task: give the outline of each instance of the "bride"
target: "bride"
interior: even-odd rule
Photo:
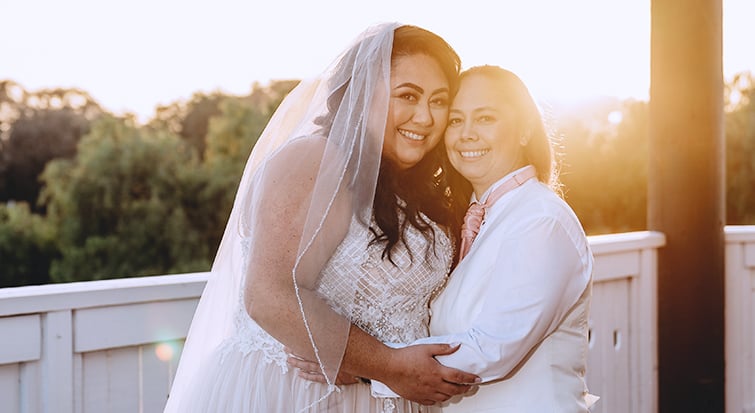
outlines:
[[[453,191],[443,172],[447,165],[441,140],[446,124],[451,96],[455,92],[460,63],[457,54],[441,37],[415,26],[385,24],[368,29],[320,78],[298,85],[281,104],[250,155],[212,271],[193,320],[166,407],[165,412],[276,412],[315,411],[358,412],[396,411],[401,412],[434,411],[426,406],[466,392],[477,377],[439,364],[433,356],[453,353],[457,348],[441,343],[394,350],[381,342],[410,342],[428,335],[429,300],[443,284],[451,266],[459,216],[449,196]],[[311,383],[299,377],[286,363],[285,347],[316,362],[315,372],[323,375],[326,383]],[[374,399],[366,382],[341,388],[335,386],[338,374],[382,381],[404,398]]]

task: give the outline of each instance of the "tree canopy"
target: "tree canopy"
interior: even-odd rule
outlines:
[[[197,93],[189,100],[158,107],[148,123],[138,124],[133,116],[116,117],[101,108],[85,91],[58,89],[29,92],[10,80],[0,82],[0,287],[208,270],[215,255],[247,157],[274,110],[298,81],[280,81],[264,85],[254,84],[248,96]],[[648,149],[648,103],[641,101],[608,99],[577,107],[552,109],[548,112],[559,155],[564,198],[574,209],[589,235],[640,230],[646,229]],[[755,81],[750,73],[743,73],[726,83],[726,203],[728,224],[755,224],[755,106],[753,101]]]

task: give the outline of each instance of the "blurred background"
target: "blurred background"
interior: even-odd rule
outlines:
[[[272,112],[299,80],[317,74],[367,26],[388,20],[420,25],[446,38],[462,57],[463,67],[493,63],[519,73],[539,100],[558,145],[564,196],[591,235],[646,230],[648,147],[648,100],[650,65],[650,2],[633,0],[411,1],[386,0],[362,5],[347,1],[160,1],[29,0],[0,3],[0,287],[203,271],[209,269],[226,222],[245,160]],[[723,51],[726,152],[726,224],[755,224],[755,90],[752,16],[755,12],[752,0],[724,0]]]

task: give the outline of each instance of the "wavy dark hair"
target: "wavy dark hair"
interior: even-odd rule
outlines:
[[[392,251],[399,242],[405,243],[405,230],[408,224],[420,231],[429,241],[434,242],[435,235],[432,227],[425,217],[433,221],[448,231],[457,246],[460,228],[469,194],[462,202],[463,207],[459,208],[458,199],[469,186],[465,179],[457,180],[458,174],[450,165],[444,145],[442,141],[417,164],[410,168],[402,170],[389,160],[382,158],[373,206],[375,222],[378,228],[371,228],[374,235],[373,243],[384,243],[383,257],[392,261]],[[451,96],[455,95],[459,82],[458,78],[461,64],[459,56],[445,40],[433,33],[415,26],[401,26],[395,30],[392,54],[392,58],[420,54],[427,55],[437,62],[448,81]]]
[[[378,228],[370,227],[374,237],[372,243],[384,243],[383,258],[388,258],[393,264],[392,251],[399,242],[404,242],[406,224],[416,228],[432,242],[436,239],[432,228],[426,217],[448,231],[457,246],[461,223],[471,189],[467,192],[461,209],[457,206],[456,193],[465,193],[455,188],[469,186],[465,180],[449,179],[449,176],[459,176],[449,163],[444,146],[441,142],[416,165],[403,171],[388,159],[382,156],[373,204],[374,218]],[[451,97],[458,89],[461,63],[458,55],[450,45],[438,35],[416,26],[404,25],[395,29],[391,55],[392,62],[398,57],[422,54],[436,61],[448,82]],[[328,111],[314,121],[326,135],[332,124],[333,118],[343,100],[351,81],[351,70],[360,48],[356,47],[346,53],[336,69],[327,103]]]
[[[429,153],[415,166],[402,170],[388,159],[382,158],[373,207],[375,222],[379,228],[371,228],[374,235],[373,243],[384,243],[383,257],[392,261],[391,252],[399,242],[405,243],[405,230],[408,224],[420,231],[430,241],[434,244],[435,236],[433,228],[425,217],[447,230],[455,245],[459,245],[459,235],[471,190],[470,184],[451,167],[446,154],[445,145],[441,143]]]

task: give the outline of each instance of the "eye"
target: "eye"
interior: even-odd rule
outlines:
[[[496,119],[495,117],[488,115],[482,115],[477,118],[477,120],[478,122],[483,123],[490,123],[495,121]]]
[[[456,126],[461,125],[462,121],[462,119],[457,117],[451,117],[448,122],[448,126]]]
[[[401,99],[406,100],[412,102],[414,102],[418,100],[417,96],[411,93],[404,93],[397,96]]]
[[[449,100],[448,98],[444,96],[445,97],[439,97],[433,98],[430,102],[431,105],[437,107],[445,107],[449,106]]]

